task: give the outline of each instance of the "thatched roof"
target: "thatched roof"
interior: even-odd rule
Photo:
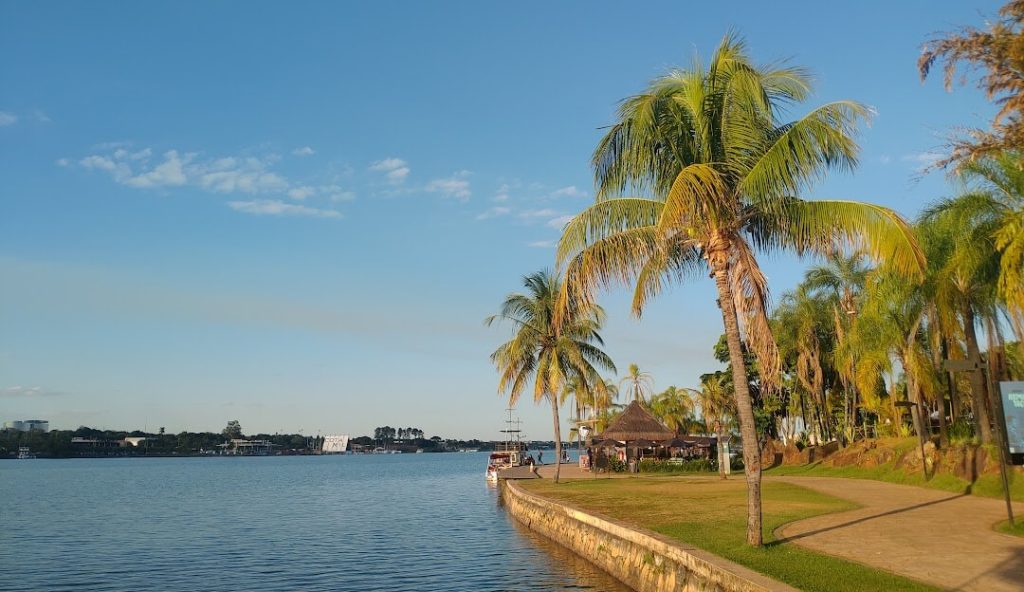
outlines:
[[[642,439],[659,441],[673,438],[676,434],[664,425],[637,401],[633,401],[625,409],[608,427],[602,434],[595,435],[593,439],[613,439],[621,441]]]

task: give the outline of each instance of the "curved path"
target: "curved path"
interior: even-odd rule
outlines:
[[[779,538],[811,549],[890,571],[951,590],[998,592],[1021,592],[1024,588],[1024,538],[1001,534],[991,529],[994,524],[1006,519],[1005,501],[868,480],[816,477],[766,477],[766,481],[782,481],[802,486],[854,502],[863,507],[853,510],[810,518],[781,527],[777,533]],[[1024,521],[1024,504],[1015,503],[1014,516]]]

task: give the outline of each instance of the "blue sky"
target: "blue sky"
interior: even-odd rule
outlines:
[[[817,83],[815,98],[792,115],[833,99],[856,99],[878,111],[861,135],[862,164],[854,174],[832,175],[810,194],[881,202],[909,215],[950,190],[941,174],[919,175],[952,125],[984,125],[993,111],[973,86],[946,93],[937,79],[921,84],[914,67],[922,42],[933,34],[995,14],[997,2],[861,2],[832,11],[819,2],[647,3],[517,3],[21,2],[2,1],[0,10],[0,420],[42,416],[56,427],[216,429],[237,418],[246,430],[367,434],[375,425],[416,426],[433,435],[497,438],[504,406],[488,356],[508,331],[481,325],[523,275],[552,264],[558,227],[593,198],[589,155],[619,101],[671,66],[688,64],[695,51],[708,55],[727,30],[739,30],[760,62],[785,58],[813,69]],[[629,317],[626,290],[606,295],[608,349],[622,369],[634,361],[653,374],[658,388],[695,385],[698,374],[718,368],[709,353],[722,328],[711,284],[706,280],[677,288],[654,303],[640,322]],[[806,262],[778,256],[764,261],[775,295],[794,285]],[[551,437],[548,409],[520,404],[527,437]]]

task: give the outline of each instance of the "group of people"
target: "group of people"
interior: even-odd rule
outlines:
[[[531,453],[527,455],[524,461],[525,465],[543,465],[543,451],[538,449],[536,461]],[[567,450],[563,450],[561,462],[564,464],[570,462],[570,458]]]

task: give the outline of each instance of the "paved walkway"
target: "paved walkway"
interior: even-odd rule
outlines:
[[[888,570],[951,590],[998,592],[1021,592],[1024,588],[1024,539],[995,532],[991,526],[1006,519],[1005,501],[867,480],[814,477],[767,477],[765,481],[782,481],[799,485],[854,502],[863,507],[858,509],[811,518],[782,527],[778,534],[786,540],[811,549]],[[1024,504],[1016,503],[1014,507],[1015,517],[1024,520]]]

